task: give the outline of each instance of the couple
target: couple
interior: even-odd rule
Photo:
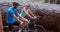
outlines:
[[[13,6],[8,9],[7,14],[7,23],[9,28],[9,32],[13,32],[13,26],[15,22],[18,22],[20,27],[20,28],[19,32],[21,32],[21,31],[26,29],[24,25],[22,24],[25,24],[29,22],[26,18],[23,17],[27,16],[30,17],[32,19],[36,18],[32,12],[30,10],[30,5],[26,5],[22,10],[20,14],[18,13],[17,9],[19,4],[17,2],[13,2]],[[19,18],[18,19],[18,17],[19,17]]]

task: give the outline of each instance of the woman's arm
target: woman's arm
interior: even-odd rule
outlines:
[[[23,11],[27,14],[26,15],[30,17],[30,18],[34,18],[24,9]]]
[[[29,14],[31,14],[34,18],[34,14],[30,11],[32,10],[28,9]]]

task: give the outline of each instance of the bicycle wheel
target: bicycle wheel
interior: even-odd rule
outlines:
[[[42,26],[40,25],[36,25],[34,28],[34,32],[43,32],[41,31],[45,32],[47,30]]]

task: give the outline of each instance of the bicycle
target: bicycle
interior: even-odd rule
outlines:
[[[38,19],[42,18],[40,16],[36,16],[38,17],[34,19],[29,19],[28,17],[29,23],[27,23],[26,28],[27,28],[25,32],[40,32],[40,30],[44,30],[42,31],[45,32],[46,31],[44,27],[42,25],[38,25],[35,23],[39,20]],[[31,26],[33,26],[33,29],[31,29]],[[31,22],[31,20],[32,20],[32,21]]]

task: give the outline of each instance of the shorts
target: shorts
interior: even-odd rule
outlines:
[[[14,30],[14,25],[17,25],[18,27],[19,23],[17,22],[13,23],[6,24],[8,25],[8,29],[9,31]]]
[[[14,24],[8,24],[8,30],[10,31],[14,29],[14,26],[13,28]]]

